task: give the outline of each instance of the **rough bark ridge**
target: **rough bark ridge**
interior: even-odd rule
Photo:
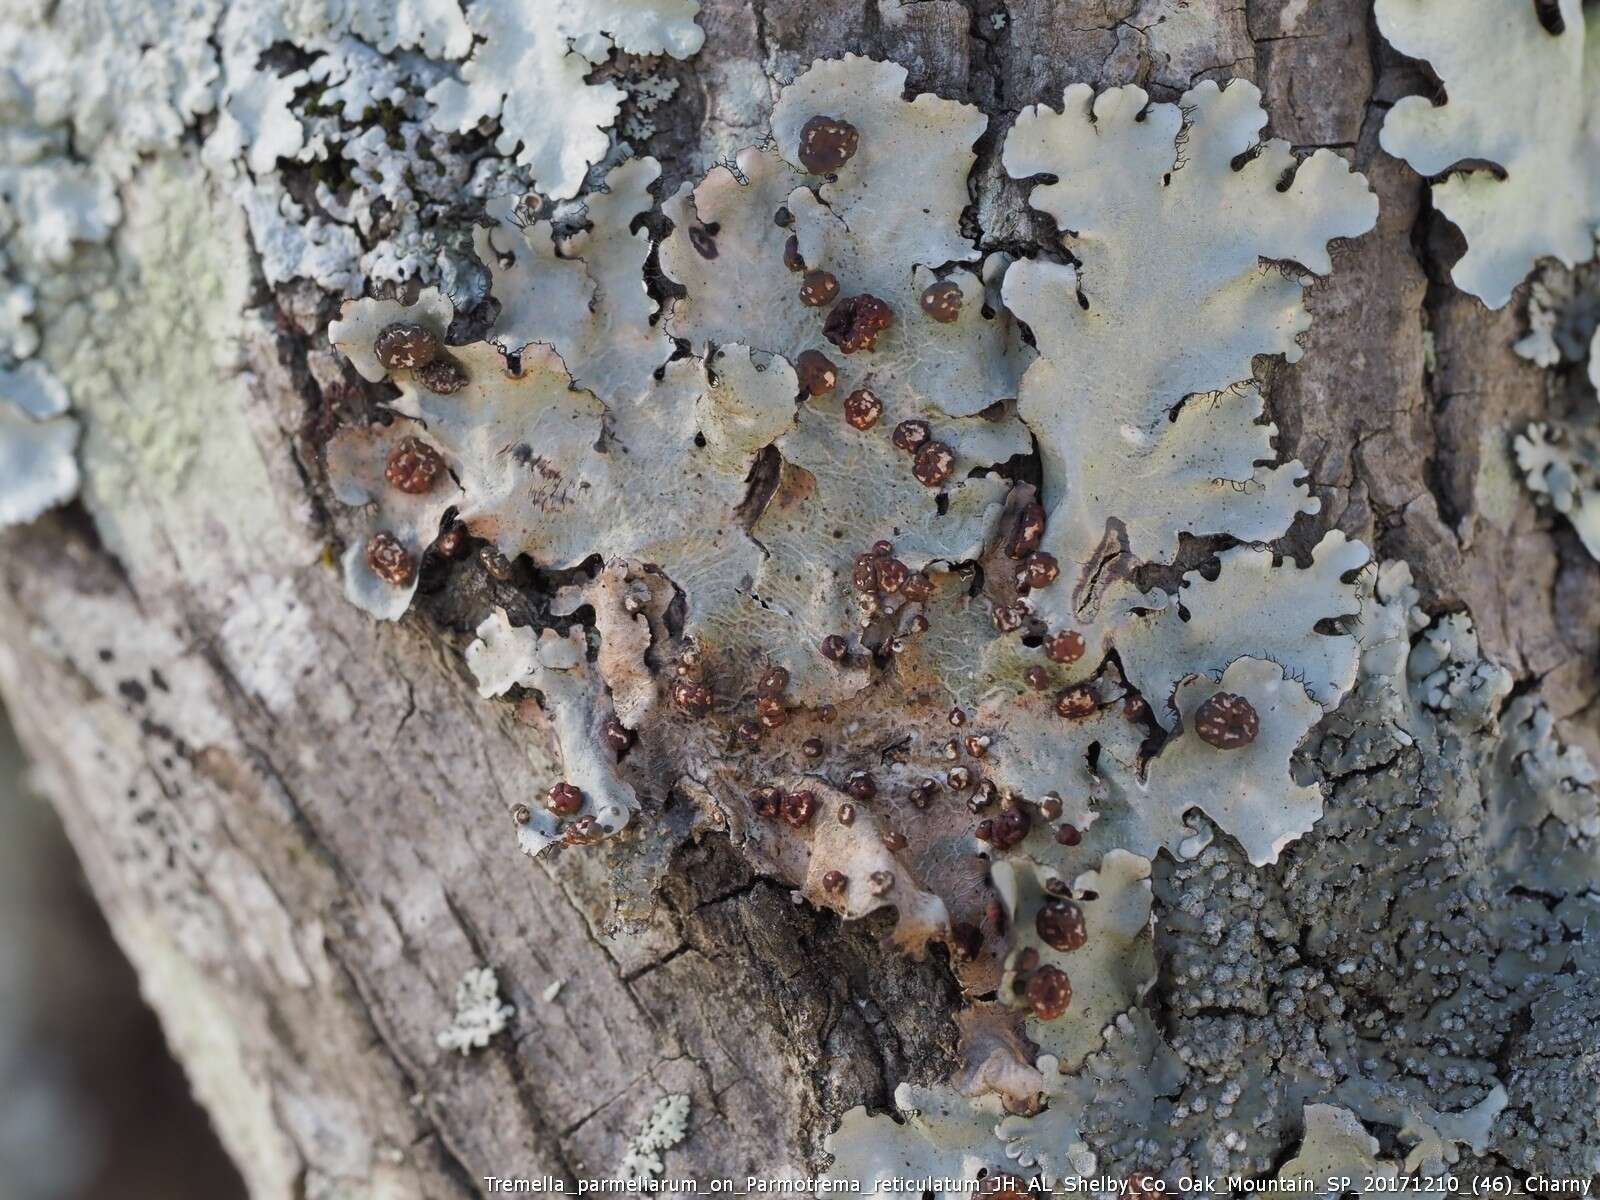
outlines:
[[[554,774],[528,751],[533,714],[482,704],[459,660],[466,633],[490,603],[519,604],[517,590],[476,572],[396,626],[373,622],[345,603],[333,559],[318,429],[362,402],[333,388],[323,331],[333,304],[309,285],[250,285],[188,305],[150,305],[171,327],[140,325],[139,296],[183,291],[188,264],[252,255],[242,218],[181,152],[139,165],[122,189],[123,227],[108,252],[129,306],[82,333],[83,349],[126,395],[126,411],[86,413],[86,452],[124,465],[85,477],[88,503],[6,534],[0,568],[0,687],[114,926],[198,1091],[256,1195],[472,1196],[489,1174],[607,1175],[660,1093],[693,1096],[692,1138],[669,1160],[672,1173],[737,1176],[821,1165],[823,1137],[852,1105],[888,1106],[897,1082],[948,1079],[954,1067],[956,987],[942,958],[913,964],[880,947],[877,922],[845,927],[750,871],[715,838],[685,847],[647,927],[611,937],[601,856],[572,853],[530,864],[505,837],[509,811]],[[1377,149],[1383,107],[1426,82],[1382,45],[1362,0],[998,3],[713,3],[702,8],[705,48],[671,71],[683,85],[648,142],[672,188],[761,125],[765,114],[730,110],[726,80],[789,76],[814,58],[856,52],[906,64],[911,87],[977,103],[992,117],[974,177],[978,205],[1007,248],[1036,247],[1032,214],[997,165],[999,139],[1022,106],[1057,102],[1066,83],[1140,83],[1165,100],[1202,78],[1248,78],[1262,87],[1273,135],[1346,153],[1379,193],[1379,228],[1336,249],[1336,272],[1309,293],[1315,322],[1301,363],[1271,368],[1267,393],[1284,453],[1306,462],[1323,513],[1295,529],[1300,547],[1331,526],[1412,565],[1429,612],[1470,611],[1486,654],[1551,707],[1572,742],[1596,749],[1600,572],[1572,536],[1512,485],[1507,432],[1546,412],[1546,377],[1509,349],[1522,331],[1518,305],[1491,313],[1444,282],[1450,231],[1429,214],[1424,181]],[[514,1031],[471,1057],[443,1055],[434,1044],[464,970],[495,966]],[[216,366],[217,343],[238,345],[237,361]]]

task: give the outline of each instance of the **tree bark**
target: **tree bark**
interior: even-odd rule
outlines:
[[[329,299],[307,284],[268,289],[250,274],[253,248],[231,203],[182,151],[141,164],[123,191],[124,225],[113,243],[124,310],[105,319],[136,322],[196,256],[229,265],[208,304],[137,332],[157,348],[107,364],[128,407],[185,447],[180,466],[151,465],[162,449],[130,432],[130,413],[87,412],[85,501],[0,538],[0,692],[169,1039],[255,1196],[475,1196],[489,1175],[606,1176],[658,1095],[687,1091],[695,1103],[692,1136],[671,1158],[671,1174],[735,1176],[822,1164],[822,1139],[851,1105],[887,1106],[897,1082],[952,1073],[959,990],[941,961],[910,962],[879,945],[880,924],[842,925],[751,870],[717,837],[681,846],[652,917],[621,933],[611,927],[605,848],[530,862],[509,838],[509,811],[556,775],[532,712],[479,700],[459,654],[487,597],[453,594],[386,625],[347,604],[333,563],[342,533],[331,511],[314,429],[330,407]],[[1382,204],[1375,232],[1335,248],[1335,271],[1308,294],[1314,322],[1302,361],[1264,367],[1282,455],[1305,461],[1323,512],[1295,529],[1300,546],[1333,527],[1413,566],[1429,611],[1470,610],[1488,654],[1551,707],[1570,741],[1596,750],[1600,573],[1568,529],[1507,481],[1509,433],[1547,410],[1545,375],[1510,351],[1522,331],[1519,305],[1492,313],[1446,284],[1451,231],[1429,211],[1425,181],[1377,148],[1385,105],[1422,85],[1420,71],[1381,44],[1365,0],[1189,1],[1207,38],[1168,59],[1155,18],[1182,6],[1157,0],[1067,0],[1021,4],[831,0],[710,0],[699,17],[708,37],[650,148],[665,164],[667,191],[702,171],[716,138],[753,122],[722,110],[718,81],[739,70],[786,76],[815,58],[857,52],[906,64],[911,87],[977,103],[992,117],[973,179],[979,205],[1017,246],[1032,244],[1021,192],[997,167],[1000,137],[1023,105],[1058,102],[1065,84],[1142,82],[1160,100],[1201,78],[1250,78],[1263,88],[1272,136],[1338,150],[1368,176]],[[467,1057],[436,1046],[463,972],[489,963],[515,1011],[510,1034]],[[235,364],[216,366],[218,340],[240,347]]]

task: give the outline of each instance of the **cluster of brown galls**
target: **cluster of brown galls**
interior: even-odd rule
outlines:
[[[789,236],[782,255],[786,268],[802,275],[799,291],[800,302],[811,307],[833,306],[823,322],[822,336],[845,355],[874,350],[880,336],[893,326],[893,308],[881,298],[866,293],[839,298],[839,280],[825,269],[808,269],[799,249],[798,236]],[[803,167],[812,174],[835,175],[857,152],[861,135],[848,121],[820,115],[810,118],[802,128],[798,156]],[[893,430],[893,445],[912,456],[912,474],[928,488],[939,488],[950,480],[956,462],[952,448],[934,438],[927,421],[906,420]],[[803,394],[814,398],[830,394],[839,382],[837,365],[819,349],[805,349],[796,358],[795,367]],[[929,285],[920,296],[920,309],[932,320],[948,324],[958,320],[963,298],[961,288],[955,282],[941,281]],[[854,390],[844,401],[844,419],[854,428],[863,432],[874,427],[882,417],[883,404],[869,388]],[[780,209],[776,220],[785,226],[793,219],[786,209]]]
[[[1039,951],[1029,946],[1018,956],[1012,986],[1015,994],[1024,1000],[1038,1020],[1054,1020],[1066,1012],[1072,997],[1072,988],[1068,975],[1055,965],[1041,963]],[[1058,880],[1050,880],[1047,885],[1049,896],[1035,914],[1035,931],[1040,940],[1058,952],[1069,953],[1082,947],[1087,941],[1085,917],[1081,906],[1066,893],[1065,885]]]
[[[787,268],[802,275],[798,299],[809,307],[833,306],[822,326],[823,337],[843,354],[871,351],[895,318],[883,299],[865,294],[839,298],[839,281],[826,270],[808,269],[791,234],[782,254]],[[394,323],[378,334],[374,354],[390,370],[412,370],[420,384],[438,394],[453,394],[467,383],[466,373],[431,331],[412,323]],[[1055,557],[1039,549],[1045,525],[1043,506],[1031,502],[1022,509],[1007,541],[1006,554],[1016,563],[1017,602],[995,606],[993,620],[1000,633],[1019,629],[1028,617],[1026,594],[1056,582],[1060,567]],[[852,578],[867,623],[877,616],[932,597],[931,580],[894,557],[892,545],[883,540],[855,559]],[[976,816],[999,801],[998,811],[977,823],[974,837],[1001,853],[1021,843],[1033,825],[1026,806],[962,764],[946,771],[944,785],[970,795],[966,805]],[[1247,699],[1220,691],[1201,704],[1194,714],[1196,735],[1220,750],[1238,749],[1254,741],[1260,718]],[[1067,975],[1030,948],[1017,957],[1013,987],[1038,1019],[1053,1020],[1067,1011],[1073,991]],[[845,166],[859,149],[859,132],[847,121],[816,115],[802,129],[798,158],[812,174],[833,174]],[[943,486],[952,476],[956,456],[923,419],[901,421],[891,433],[893,445],[911,457],[914,476],[929,489]],[[446,469],[439,452],[417,438],[404,438],[391,453],[384,470],[387,483],[406,494],[426,494]],[[1058,881],[1050,882],[1051,896],[1036,913],[1035,928],[1042,942],[1064,953],[1082,947],[1086,937],[1083,911]],[[739,720],[732,733],[736,742],[750,747],[790,718],[784,695],[789,672],[773,665],[757,684],[756,716]],[[800,829],[810,824],[820,807],[814,791],[758,787],[749,797],[757,815]],[[675,707],[694,720],[711,716],[716,699],[693,650],[685,652],[669,691]],[[397,587],[411,584],[418,568],[414,557],[392,534],[381,530],[369,539],[365,558],[376,575]],[[821,350],[807,349],[794,362],[804,396],[821,397],[837,386],[838,368]],[[922,291],[919,303],[925,317],[947,325],[959,319],[964,294],[957,283],[939,280]],[[849,426],[864,433],[879,424],[884,404],[870,389],[861,387],[844,399],[843,415]],[[1060,717],[1074,721],[1094,714],[1100,703],[1089,684],[1077,684],[1058,692],[1054,706]],[[1077,662],[1088,649],[1081,633],[1068,629],[1044,637],[1044,657],[1061,666]],[[834,817],[844,826],[854,824],[855,803],[875,798],[879,786],[870,772],[857,769],[846,780],[851,801],[840,805]],[[577,786],[562,780],[546,792],[546,808],[563,819],[579,815],[586,799]],[[949,937],[952,956],[970,962],[981,950],[981,933],[970,924],[958,923]],[[945,757],[982,759],[991,741],[982,734],[949,741]],[[602,730],[609,747],[620,759],[635,736],[613,715]],[[818,649],[830,662],[845,663],[851,654],[845,636],[825,636]],[[689,229],[690,242],[707,258],[717,257],[714,226]],[[565,840],[579,844],[599,840],[593,817],[572,821]],[[918,809],[928,807],[940,785],[931,776],[914,785],[909,799]],[[1047,823],[1060,819],[1063,801],[1051,792],[1034,806]],[[443,534],[438,547],[452,558],[466,541],[460,525]],[[906,635],[925,632],[929,620],[919,611],[889,646],[898,652]],[[487,546],[485,565],[496,578],[509,578],[511,564]],[[895,875],[879,870],[867,882],[874,896],[892,892]],[[1052,685],[1049,670],[1035,665],[1024,676],[1030,687],[1043,691]],[[835,869],[822,879],[824,891],[842,896],[850,881]],[[891,828],[880,835],[889,852],[906,849],[907,837]],[[1060,844],[1076,845],[1082,836],[1072,824],[1061,824],[1054,835]],[[807,759],[820,759],[827,748],[814,736],[801,745]],[[966,715],[958,708],[950,713],[951,726],[965,726]],[[521,823],[530,819],[526,805],[517,805],[513,815]],[[824,723],[834,718],[831,705],[817,710]],[[793,219],[780,209],[779,224]]]
[[[440,396],[460,392],[469,379],[457,360],[446,352],[438,336],[421,325],[397,321],[381,330],[373,346],[375,356],[389,370],[410,370],[421,385]],[[434,489],[447,467],[436,449],[415,437],[404,438],[391,453],[385,465],[385,480],[398,491],[412,495],[423,495]],[[366,562],[375,575],[395,587],[407,587],[415,580],[418,564],[415,556],[389,531],[378,531],[371,536],[366,546]],[[441,540],[441,551],[452,558],[465,546],[464,530],[451,529]]]

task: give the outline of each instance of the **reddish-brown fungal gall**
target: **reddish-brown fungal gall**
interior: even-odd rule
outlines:
[[[799,292],[801,302],[810,307],[822,307],[832,302],[839,293],[839,285],[837,279],[833,274],[824,270],[816,269],[807,272],[803,277]]]
[[[1232,693],[1218,692],[1200,704],[1194,712],[1195,733],[1206,743],[1218,749],[1229,750],[1242,748],[1252,743],[1259,733],[1259,716],[1251,703],[1243,697]]]
[[[687,235],[693,249],[704,259],[713,260],[718,257],[718,248],[715,238],[721,227],[716,223],[696,223],[688,225]]]
[[[926,809],[932,802],[937,792],[938,786],[937,781],[932,778],[925,778],[913,786],[908,794],[908,799],[913,806],[919,809]]]
[[[967,716],[962,708],[956,707],[951,709],[948,715],[948,723],[954,727],[963,727],[967,722]]]
[[[800,252],[798,238],[794,235],[790,235],[786,240],[783,250],[783,259],[785,267],[793,273],[805,270],[805,264]]]
[[[431,489],[445,469],[444,459],[435,448],[417,437],[406,437],[400,441],[388,457],[385,468],[385,478],[390,485],[402,492],[415,495],[425,493]]]
[[[837,171],[855,155],[859,144],[859,131],[848,121],[818,114],[807,120],[801,130],[798,149],[798,159],[806,171],[813,174],[829,174]]]
[[[563,838],[566,843],[572,845],[589,845],[598,843],[605,835],[606,831],[593,815],[583,815],[572,822],[563,832]]]
[[[552,813],[562,816],[573,816],[583,808],[584,799],[582,791],[569,782],[561,781],[550,788],[546,795],[546,806]]]
[[[1035,1017],[1041,1020],[1053,1020],[1062,1016],[1068,1009],[1072,996],[1071,984],[1066,973],[1051,965],[1043,965],[1027,980],[1026,997]]]
[[[1023,841],[1030,830],[1031,821],[1026,811],[1020,807],[1012,805],[1003,808],[995,817],[991,844],[1000,850],[1007,850]]]
[[[982,935],[977,926],[967,922],[958,922],[952,926],[948,943],[951,958],[961,962],[972,962],[978,957],[982,947]]]
[[[1088,685],[1080,684],[1065,688],[1059,693],[1055,702],[1055,711],[1059,716],[1069,719],[1081,719],[1089,716],[1097,711],[1098,703],[1093,691]]]
[[[531,811],[528,805],[524,803],[517,803],[511,807],[511,815],[514,823],[518,825],[527,825],[531,819]]]
[[[386,531],[379,531],[371,536],[366,545],[365,556],[368,567],[381,579],[392,586],[403,587],[409,586],[416,577],[416,559],[394,535]]]
[[[835,706],[831,704],[825,704],[817,707],[814,711],[817,720],[824,724],[830,724],[835,720],[837,713]]]
[[[890,328],[893,319],[892,310],[885,302],[874,296],[864,294],[843,299],[830,311],[824,323],[823,336],[847,355],[875,348],[878,337]]]
[[[868,888],[874,896],[881,897],[893,890],[895,883],[895,877],[892,872],[884,870],[870,872],[868,879]]]
[[[842,803],[836,811],[836,818],[839,824],[846,827],[853,826],[856,816],[856,807],[850,803]]]
[[[1146,721],[1150,717],[1149,707],[1142,697],[1135,695],[1129,695],[1124,700],[1122,709],[1124,717],[1130,722],[1139,723]]]
[[[912,454],[931,438],[931,428],[926,421],[918,419],[908,419],[898,423],[892,432],[891,439],[894,447]]]
[[[827,659],[836,663],[843,663],[848,655],[848,644],[842,636],[833,633],[824,638],[820,644],[819,651]]]
[[[902,590],[910,575],[909,569],[900,560],[890,557],[877,560],[878,589],[887,594],[896,594]]]
[[[1017,573],[1017,584],[1019,588],[1030,589],[1042,588],[1054,582],[1059,576],[1059,564],[1054,556],[1046,552],[1034,552],[1026,558]]]
[[[1013,632],[1021,627],[1029,611],[1025,604],[1018,603],[995,605],[992,611],[992,621],[998,632],[1005,633]]]
[[[1036,665],[1029,668],[1025,673],[1025,680],[1029,687],[1038,691],[1047,690],[1051,683],[1051,675],[1045,668]]]
[[[854,798],[858,800],[869,800],[877,794],[877,787],[875,779],[869,771],[859,770],[850,774],[847,781],[847,791]]]
[[[946,774],[946,782],[948,786],[957,791],[963,791],[972,785],[972,775],[970,770],[965,767],[958,766],[950,769]]]
[[[852,571],[852,584],[857,591],[870,594],[878,589],[878,570],[879,560],[871,554],[861,554],[856,557]]]
[[[1045,657],[1058,664],[1067,665],[1078,661],[1086,651],[1086,642],[1082,634],[1075,630],[1065,630],[1050,636],[1044,642]]]
[[[900,832],[893,830],[885,830],[881,836],[882,842],[886,849],[893,853],[903,850],[908,846],[908,839]]]
[[[909,577],[903,590],[904,595],[908,601],[917,602],[925,601],[931,598],[933,594],[932,581],[924,571],[914,571]]]
[[[460,391],[469,381],[465,369],[452,357],[447,354],[441,353],[418,371],[417,377],[424,387],[435,394],[450,395]]]
[[[789,716],[788,710],[778,698],[763,696],[756,701],[757,716],[762,726],[768,729],[780,728],[787,723]]]
[[[972,757],[981,758],[986,755],[992,743],[992,738],[987,735],[972,734],[966,737],[964,743],[965,751]]]
[[[950,447],[940,441],[929,440],[916,451],[913,467],[913,474],[924,486],[932,488],[941,486],[948,482],[954,470],[955,456]]]
[[[870,389],[862,388],[851,392],[844,402],[843,412],[846,422],[857,430],[865,431],[874,427],[881,417],[883,409],[882,401]]]
[[[827,356],[814,349],[807,349],[798,355],[794,365],[803,393],[814,398],[826,395],[836,387],[838,379],[837,367]]]
[[[826,746],[822,739],[817,737],[813,737],[805,740],[802,744],[802,752],[806,757],[814,760],[822,757],[826,750]]]
[[[620,756],[631,747],[634,735],[619,718],[613,715],[605,720],[602,729],[604,739],[613,752]]]
[[[1082,908],[1072,900],[1064,898],[1052,898],[1045,901],[1036,913],[1035,926],[1040,939],[1058,951],[1065,952],[1075,951],[1086,943],[1086,926]]]
[[[815,814],[818,802],[814,793],[807,791],[788,792],[783,798],[781,812],[783,820],[792,827],[800,828],[808,824]]]
[[[847,889],[849,881],[847,876],[837,870],[831,870],[824,875],[821,881],[821,885],[824,891],[836,895],[841,894]]]
[[[959,317],[963,301],[962,290],[957,283],[950,281],[943,281],[931,284],[923,290],[920,299],[920,307],[926,315],[937,322],[946,324],[955,322]]]
[[[1082,841],[1082,835],[1076,826],[1070,823],[1065,823],[1058,827],[1055,834],[1055,841],[1059,844],[1065,846],[1076,846]]]
[[[1023,560],[1038,549],[1045,528],[1045,513],[1043,507],[1036,502],[1029,502],[1021,511],[1007,543],[1007,555],[1014,560]]]
[[[747,746],[753,746],[759,743],[764,731],[762,724],[756,720],[747,718],[739,721],[736,727],[735,734],[739,742]]]
[[[782,666],[773,666],[766,671],[758,682],[758,695],[764,698],[774,698],[780,696],[788,686],[790,676],[788,671]]]
[[[893,554],[894,548],[893,543],[885,539],[879,539],[873,543],[871,550],[872,554],[877,557],[885,557]]]
[[[714,701],[712,689],[706,684],[685,678],[679,678],[672,683],[671,694],[673,702],[691,718],[703,718],[711,712]]]
[[[775,786],[767,785],[755,789],[750,795],[750,802],[757,814],[764,818],[775,819],[781,815],[783,804],[783,792]]]
[[[373,347],[374,353],[383,366],[391,370],[402,369],[416,370],[424,367],[440,353],[441,342],[438,336],[423,326],[407,322],[396,322],[387,326],[378,334]]]
[[[1062,799],[1059,795],[1053,792],[1048,792],[1036,803],[1041,818],[1048,822],[1053,822],[1061,816],[1064,806]]]
[[[479,563],[487,574],[501,582],[509,581],[512,576],[512,566],[509,560],[492,546],[486,545],[480,548],[478,555]]]

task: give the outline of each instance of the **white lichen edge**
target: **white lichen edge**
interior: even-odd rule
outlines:
[[[1542,26],[1533,3],[1522,0],[1478,0],[1465,6],[1449,0],[1375,0],[1379,31],[1402,54],[1428,62],[1449,96],[1440,106],[1421,96],[1402,97],[1387,114],[1379,136],[1383,148],[1432,179],[1433,204],[1466,235],[1467,251],[1451,271],[1456,286],[1499,309],[1541,258],[1553,257],[1570,267],[1594,258],[1600,219],[1600,23],[1592,24],[1581,0],[1556,0],[1563,31],[1553,35]]]
[[[455,1011],[450,1024],[436,1035],[436,1045],[447,1051],[457,1051],[464,1056],[487,1045],[491,1038],[505,1029],[516,1008],[500,998],[498,976],[493,967],[469,968],[458,983],[455,994]]]

